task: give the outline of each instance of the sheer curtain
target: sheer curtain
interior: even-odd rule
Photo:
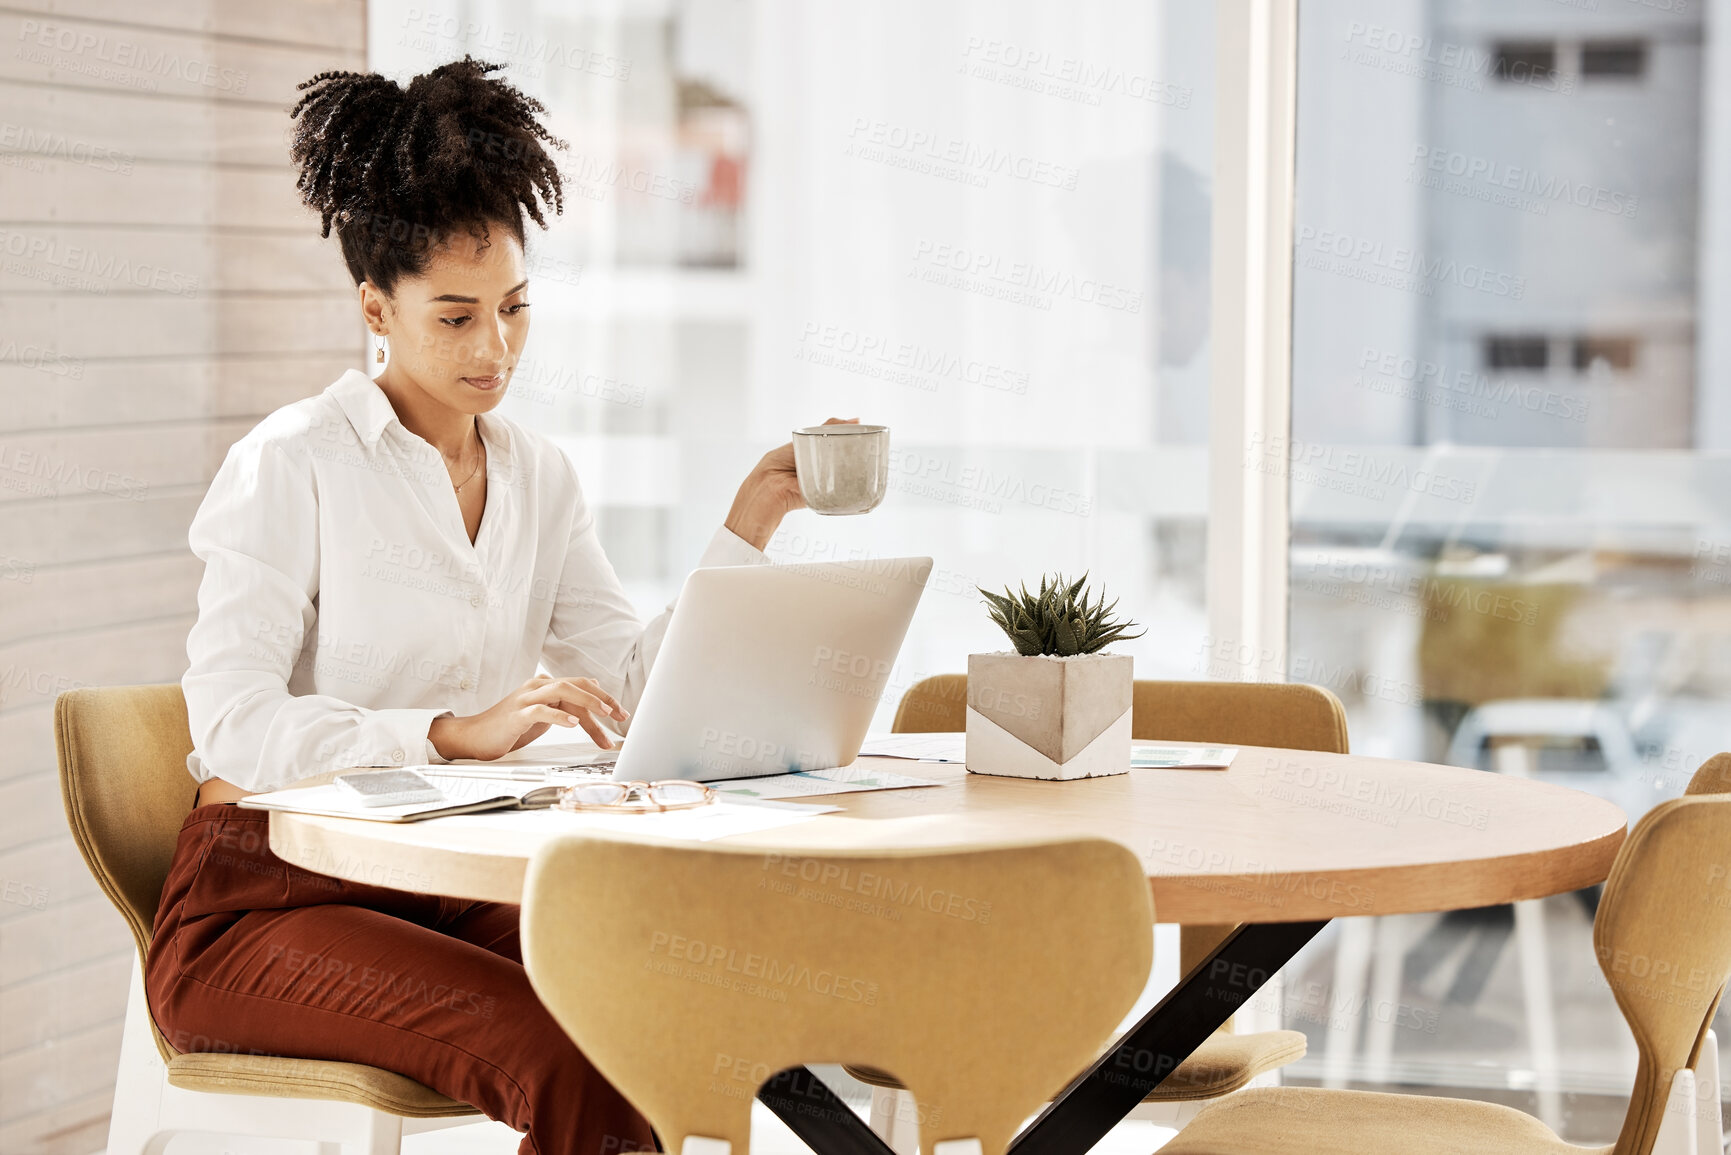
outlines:
[[[470,4],[439,14],[392,2],[371,5],[375,67],[411,73],[467,51],[508,64],[507,75],[547,101],[556,130],[570,141],[566,216],[535,247],[536,331],[504,411],[561,439],[598,506],[607,550],[646,611],[672,595],[752,462],[796,428],[836,415],[889,425],[894,453],[889,497],[866,517],[789,516],[768,550],[779,561],[929,553],[936,567],[878,717],[884,726],[901,692],[925,674],[965,669],[967,652],[1005,648],[976,590],[1087,570],[1149,633],[1130,645],[1140,676],[1196,676],[1203,632],[1208,201],[1213,43],[1211,4],[885,3],[817,6],[784,0],[702,0],[604,5]]]

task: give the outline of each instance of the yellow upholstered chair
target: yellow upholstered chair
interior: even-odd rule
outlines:
[[[1722,752],[1709,758],[1695,771],[1685,789],[1685,796],[1731,794],[1731,753]],[[1705,1017],[1710,1024],[1716,1015],[1719,1003],[1717,998]],[[1709,1084],[1704,1077],[1698,1080],[1700,1093],[1705,1097]],[[1715,1151],[1711,1155],[1721,1155],[1721,1152]],[[1704,1139],[1703,1150],[1708,1150]],[[1708,1133],[1703,1126],[1703,1134]],[[1716,1054],[1712,1057],[1716,1062]]]
[[[1731,754],[1722,752],[1709,758],[1695,771],[1685,789],[1685,796],[1731,793]]]
[[[1304,684],[1167,681],[1138,679],[1134,684],[1132,727],[1135,740],[1281,747],[1333,753],[1348,753],[1347,720],[1339,700],[1325,688]],[[965,730],[966,674],[939,674],[923,679],[905,692],[891,726],[895,732],[959,732]]]
[[[1335,753],[1348,753],[1346,718],[1339,700],[1326,689],[1304,684],[1243,683],[1136,680],[1133,692],[1132,733],[1135,740],[1281,747]],[[1306,1053],[1305,1037],[1301,1032],[1281,1030],[1239,1035],[1219,1030],[1145,1098],[1146,1105],[1131,1116],[1176,1124],[1185,1121],[1201,1104],[1247,1086],[1256,1076],[1297,1060]],[[964,673],[928,676],[908,690],[900,702],[891,727],[896,732],[963,732],[968,682]],[[1180,974],[1186,974],[1235,928],[1225,925],[1181,927]],[[881,1101],[873,1112],[881,1131],[894,1133],[892,1102]],[[850,1074],[880,1088],[894,1089],[871,1072],[850,1069]],[[1155,1104],[1177,1105],[1177,1110],[1153,1108]]]
[[[1325,688],[1304,684],[1137,680],[1133,687],[1132,732],[1133,740],[1278,747],[1340,754],[1349,753],[1346,717],[1339,699]],[[902,698],[891,726],[894,732],[959,732],[965,730],[966,674],[933,675],[913,685]],[[1186,927],[1181,936],[1181,973],[1185,973],[1223,941],[1233,926]],[[1163,1098],[1164,1085],[1152,1094]]]
[[[1621,1132],[1614,1146],[1591,1149],[1601,1155],[1696,1155],[1721,1149],[1717,1044],[1709,1025],[1731,968],[1731,799],[1705,793],[1664,802],[1638,820],[1614,862],[1595,918],[1594,945],[1605,978],[1632,1031],[1639,1056],[1635,1083]],[[1534,1118],[1507,1107],[1468,1100],[1306,1088],[1254,1089],[1204,1109],[1161,1155],[1332,1155],[1340,1151],[1437,1155],[1495,1152],[1511,1155],[1583,1155],[1588,1149],[1564,1143]]]
[[[401,1075],[363,1065],[256,1055],[175,1052],[157,1029],[146,1005],[141,967],[179,831],[197,796],[185,762],[193,747],[181,686],[169,684],[74,689],[57,696],[54,719],[62,798],[72,835],[98,884],[126,921],[136,947],[107,1152],[112,1155],[158,1152],[174,1132],[189,1131],[316,1140],[340,1148],[344,1155],[395,1155],[405,1119],[468,1122],[477,1112]],[[411,1125],[413,1131],[451,1123]]]
[[[1127,847],[1094,838],[899,851],[829,850],[808,852],[584,834],[552,840],[533,854],[525,879],[522,929],[525,964],[537,992],[583,1053],[649,1119],[669,1151],[689,1155],[748,1155],[751,1105],[760,1086],[781,1071],[812,1063],[853,1062],[896,1073],[920,1104],[925,1151],[1002,1153],[1020,1125],[1097,1057],[1144,987],[1151,960],[1152,903],[1142,866]]]

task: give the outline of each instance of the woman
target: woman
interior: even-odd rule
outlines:
[[[520,960],[517,907],[409,893],[389,863],[285,863],[269,852],[266,817],[234,802],[334,768],[496,758],[557,726],[581,727],[603,748],[626,729],[672,610],[643,625],[606,560],[571,463],[548,439],[492,412],[505,394],[529,330],[524,215],[544,227],[541,202],[562,209],[561,180],[547,149],[561,146],[536,119],[545,109],[468,57],[415,78],[406,89],[379,75],[327,71],[301,85],[292,149],[303,199],[336,229],[367,326],[391,353],[377,382],[352,369],[320,394],[277,409],[231,448],[191,526],[188,543],[206,565],[184,679],[199,797],[181,832],[145,968],[149,1006],[177,1049],[252,1052],[364,1063],[401,1073],[525,1131],[524,1155],[653,1149],[648,1124],[585,1060],[533,995]],[[699,564],[767,564],[762,549],[786,512],[802,507],[789,444],[768,453],[749,474]]]

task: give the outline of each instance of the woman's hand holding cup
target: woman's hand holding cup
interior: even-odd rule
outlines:
[[[725,523],[727,528],[759,550],[763,549],[787,512],[807,507],[796,468],[794,445],[791,441],[767,452],[741,485]],[[832,418],[825,420],[824,425],[858,424],[859,418]]]

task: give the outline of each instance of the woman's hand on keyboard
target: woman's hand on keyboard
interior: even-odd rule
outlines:
[[[486,711],[474,715],[437,717],[429,730],[429,738],[441,756],[449,759],[462,758],[491,760],[537,739],[552,725],[581,726],[602,749],[612,749],[613,741],[598,721],[602,717],[622,721],[630,715],[592,678],[555,678],[538,674]]]

